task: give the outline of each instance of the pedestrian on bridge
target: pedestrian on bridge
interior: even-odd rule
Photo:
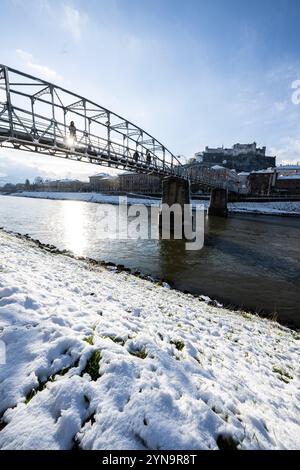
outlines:
[[[148,165],[152,164],[151,163],[151,155],[149,150],[147,150],[146,157],[147,166]]]
[[[134,153],[133,158],[135,161],[137,163],[139,159],[139,152],[136,150]]]
[[[72,122],[71,120],[69,128],[70,136],[71,137],[75,140],[76,140],[76,128],[73,120]]]

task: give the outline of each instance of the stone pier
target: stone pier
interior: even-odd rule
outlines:
[[[226,189],[222,189],[216,188],[211,190],[211,193],[209,206],[208,211],[208,215],[212,216],[216,216],[225,217],[228,215],[227,202],[228,198],[228,194]]]
[[[184,205],[190,204],[190,185],[189,181],[176,177],[171,176],[163,179],[162,184],[162,204],[166,204],[170,207],[175,204],[180,204],[182,211],[182,228],[184,225]],[[165,230],[168,231],[168,226],[164,227],[163,225],[164,221],[163,213],[164,209],[163,207],[159,215],[159,230],[161,235]],[[174,232],[174,213],[170,212],[170,233],[173,234]],[[167,216],[165,219],[165,224],[169,225],[169,219]]]

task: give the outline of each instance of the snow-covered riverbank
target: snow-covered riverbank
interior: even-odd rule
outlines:
[[[229,212],[243,213],[247,213],[271,215],[291,215],[300,217],[300,201],[274,201],[272,202],[244,202],[228,203],[228,208]]]
[[[236,213],[270,214],[273,215],[289,215],[300,216],[300,201],[277,201],[273,202],[261,202],[257,203],[251,202],[242,202],[228,203],[228,208],[229,212]],[[74,200],[98,203],[119,204],[119,196],[102,194],[100,193],[78,193],[56,192],[21,192],[11,194],[12,196],[49,199],[56,200]],[[161,200],[153,198],[128,196],[128,204],[133,204],[158,205]],[[193,200],[193,206],[202,205],[207,209],[209,202],[206,200]]]
[[[24,197],[37,198],[56,200],[72,200],[89,202],[96,203],[118,204],[121,196],[98,193],[58,192],[29,192],[23,192],[10,194],[10,196]],[[160,199],[153,198],[128,196],[127,198],[128,204],[144,204],[148,206],[151,205],[157,205],[160,203]]]
[[[0,417],[4,412],[0,426],[0,449],[68,449],[74,447],[85,449],[213,449],[231,446],[243,449],[300,449],[299,334],[277,324],[248,314],[241,314],[208,305],[196,298],[133,276],[125,272],[121,273],[40,249],[34,243],[0,231],[1,256],[0,261],[0,339],[6,346],[6,364],[0,366]]]

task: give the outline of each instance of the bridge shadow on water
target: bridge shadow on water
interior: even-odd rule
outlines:
[[[300,297],[298,288],[300,280],[300,254],[297,248],[300,225],[298,220],[266,216],[232,216],[226,219],[210,217],[206,219],[205,228],[205,245],[201,251],[186,251],[184,241],[160,241],[160,269],[162,277],[168,277],[175,287],[197,294],[204,294],[217,299],[227,305],[232,305],[265,314],[272,314],[277,313],[279,321],[300,327]]]

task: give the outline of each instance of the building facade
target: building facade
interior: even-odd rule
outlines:
[[[276,171],[270,170],[261,170],[259,171],[254,171],[250,173],[248,177],[249,191],[250,194],[259,196],[266,195],[270,195],[274,190],[276,183]]]
[[[300,172],[297,168],[291,173],[283,171],[281,167],[278,168],[251,172],[248,177],[249,191],[250,195],[257,195],[296,196],[300,195]]]
[[[183,166],[183,171],[189,175],[190,177],[195,179],[199,178],[203,181],[214,181],[216,185],[226,183],[228,189],[233,191],[237,191],[241,193],[246,193],[248,190],[247,178],[241,178],[239,174],[234,170],[229,169],[222,166],[216,165],[210,167],[199,163],[194,161],[194,162],[187,164]],[[210,186],[205,187],[205,184],[199,184],[193,183],[191,186],[192,193],[206,193],[210,191]]]
[[[160,195],[162,190],[161,177],[148,174],[141,174],[128,172],[116,176],[112,176],[104,174],[95,175],[90,177],[90,190],[97,192],[114,192],[125,193],[130,192],[139,194]]]
[[[119,180],[118,176],[114,176],[103,173],[101,173],[96,175],[89,177],[90,183],[90,190],[94,192],[118,192],[119,190]]]
[[[154,195],[160,195],[162,190],[162,177],[156,176],[149,174],[128,173],[124,173],[119,175],[119,183],[121,192],[128,192],[145,194]]]
[[[300,174],[293,176],[279,176],[276,181],[276,192],[281,194],[282,195],[300,195]]]
[[[85,192],[89,191],[89,183],[80,181],[78,180],[65,179],[61,180],[54,180],[36,181],[30,185],[30,190],[34,191],[53,192]]]

